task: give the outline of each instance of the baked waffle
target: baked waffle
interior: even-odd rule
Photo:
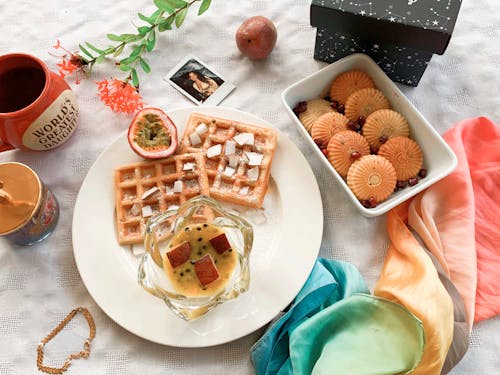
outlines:
[[[202,152],[205,157],[206,168],[210,189],[210,196],[221,201],[252,207],[261,207],[267,190],[272,160],[277,146],[277,132],[272,129],[204,115],[193,112],[187,123],[180,144],[180,152]]]
[[[209,195],[209,188],[205,166],[205,157],[200,153],[186,153],[155,161],[145,161],[118,167],[114,172],[114,180],[116,215],[116,224],[118,240],[121,245],[140,243],[144,240],[145,226],[148,218],[154,214],[176,208],[193,196],[202,195]],[[157,232],[160,240],[166,239],[172,235],[171,227],[175,216],[170,221],[166,221]]]

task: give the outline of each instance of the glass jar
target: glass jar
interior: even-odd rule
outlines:
[[[163,300],[172,311],[184,320],[194,320],[220,304],[237,298],[240,294],[248,290],[250,278],[249,259],[253,242],[253,229],[250,223],[236,213],[231,212],[225,209],[215,200],[206,196],[197,196],[187,201],[178,208],[151,217],[146,226],[145,241],[146,252],[140,260],[138,272],[138,282],[146,291]],[[210,241],[206,242],[208,249],[203,254],[200,246],[199,251],[195,247],[202,238],[196,238],[195,243],[191,244],[190,257],[182,266],[173,267],[169,262],[170,257],[166,254],[179,245],[178,240],[186,235],[181,232],[192,230],[197,233],[203,233],[213,227],[224,233],[230,247],[225,253],[217,255],[211,246]],[[201,279],[193,279],[198,273],[196,267],[201,256],[206,257],[210,251],[216,262],[211,264],[217,267],[217,256],[221,267],[224,261],[221,257],[234,257],[230,271],[221,273],[214,289],[201,284]],[[189,276],[190,282],[199,282],[199,292],[187,292],[179,289],[181,277]],[[170,232],[162,242],[159,238],[165,238],[165,231]]]

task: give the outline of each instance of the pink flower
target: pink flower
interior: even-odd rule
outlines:
[[[98,94],[101,100],[115,112],[129,113],[134,113],[143,108],[142,98],[139,94],[137,89],[128,83],[115,78],[111,78],[113,79],[96,82],[98,86]]]

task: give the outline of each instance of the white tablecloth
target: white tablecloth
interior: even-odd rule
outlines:
[[[127,332],[102,312],[85,289],[74,261],[71,238],[71,224],[74,206],[80,185],[99,153],[127,128],[131,116],[114,114],[98,100],[94,82],[117,74],[111,64],[97,65],[92,78],[72,86],[78,98],[81,111],[79,126],[73,138],[56,150],[40,153],[13,151],[0,154],[0,161],[18,161],[30,165],[53,190],[61,205],[61,219],[53,235],[39,245],[25,248],[15,247],[0,238],[0,375],[36,374],[35,356],[37,343],[75,306],[88,306],[96,321],[97,333],[89,360],[76,360],[68,372],[75,374],[254,374],[248,351],[263,330],[227,344],[205,349],[182,349],[150,343]],[[190,102],[161,79],[188,52],[196,55],[237,85],[237,89],[224,101],[222,105],[251,112],[274,124],[297,144],[312,166],[322,193],[325,223],[320,255],[351,262],[359,268],[371,288],[378,276],[388,244],[384,218],[368,219],[360,216],[291,123],[281,103],[280,93],[289,84],[327,65],[312,59],[315,31],[309,24],[309,0],[267,1],[214,1],[211,9],[199,19],[192,10],[181,29],[162,33],[157,42],[157,47],[149,57],[152,73],[142,79],[141,93],[148,104],[167,109],[191,106]],[[484,115],[499,123],[500,119],[499,93],[500,83],[500,17],[494,0],[465,1],[446,55],[434,56],[418,88],[401,87],[412,101],[441,134],[460,119]],[[103,46],[107,32],[121,33],[132,31],[137,12],[150,13],[152,1],[86,0],[11,1],[1,0],[0,5],[0,54],[11,52],[27,52],[39,56],[54,70],[58,59],[48,54],[57,38],[71,50],[84,40]],[[469,352],[451,374],[498,374],[500,367],[500,316],[473,326]],[[234,42],[234,31],[247,16],[263,14],[275,22],[279,33],[277,46],[268,61],[252,62],[241,56]],[[49,363],[55,365],[73,351],[79,350],[88,332],[84,321],[80,316],[46,350]]]

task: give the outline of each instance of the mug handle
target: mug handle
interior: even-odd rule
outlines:
[[[4,143],[1,138],[0,141],[0,152],[2,152],[10,150],[15,148],[15,147],[7,143]]]

